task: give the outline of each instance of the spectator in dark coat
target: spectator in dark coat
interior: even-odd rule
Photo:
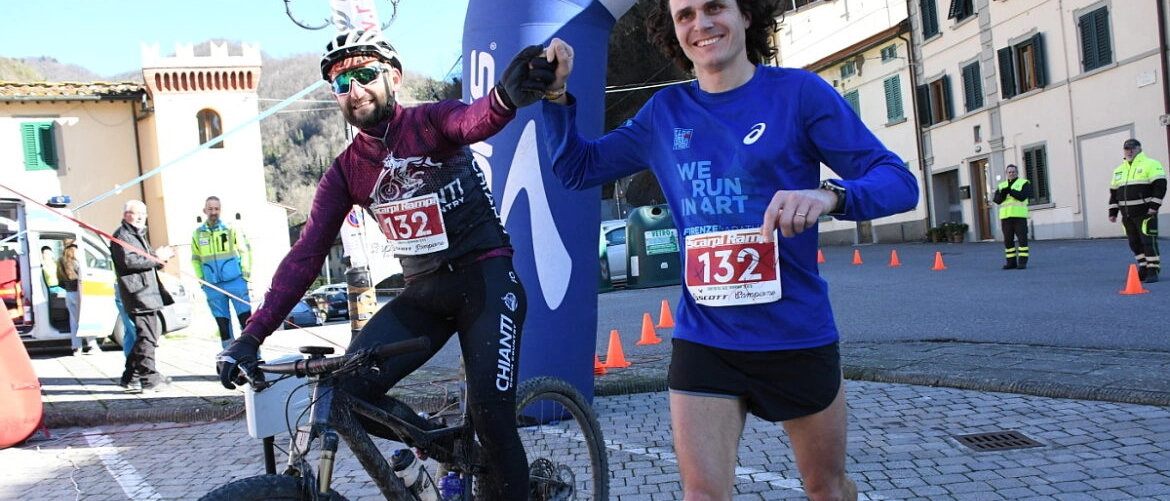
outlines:
[[[118,281],[118,290],[125,309],[134,321],[137,335],[128,357],[119,385],[129,390],[157,391],[169,387],[171,379],[159,373],[156,368],[155,353],[161,333],[160,311],[165,305],[172,304],[174,300],[160,283],[158,272],[174,254],[173,249],[164,245],[153,251],[146,230],[147,209],[142,201],[132,200],[125,203],[122,224],[112,233],[115,240],[111,245],[111,252]]]

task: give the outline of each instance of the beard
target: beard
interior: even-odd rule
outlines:
[[[393,118],[396,108],[396,101],[394,93],[389,92],[387,88],[387,98],[384,103],[374,94],[373,106],[364,109],[358,112],[348,107],[342,107],[341,111],[346,121],[351,125],[360,129],[366,129],[371,128],[387,120]]]

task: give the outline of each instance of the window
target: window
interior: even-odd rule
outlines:
[[[965,65],[961,70],[962,74],[965,111],[970,112],[983,107],[983,99],[980,68],[978,61]]]
[[[891,45],[881,49],[880,53],[882,62],[887,62],[898,58],[896,45]]]
[[[199,131],[199,144],[204,144],[223,133],[221,120],[219,114],[212,110],[208,109],[203,109],[197,113],[197,119]],[[210,147],[213,148],[223,148],[223,140]]]
[[[848,78],[857,75],[857,67],[855,59],[851,59],[842,64],[840,69],[841,79]]]
[[[1046,85],[1045,60],[1041,34],[1037,33],[1027,40],[1018,44],[1000,49],[997,52],[1002,90],[1002,96],[1006,99]]]
[[[939,34],[939,27],[936,0],[920,0],[920,10],[922,21],[923,38],[927,39]]]
[[[860,111],[859,92],[856,90],[852,90],[847,92],[843,94],[843,97],[857,115],[860,117]]]
[[[1113,62],[1108,11],[1106,7],[1101,7],[1080,17],[1078,23],[1081,40],[1081,51],[1083,71],[1087,72]]]
[[[891,123],[905,118],[904,113],[900,80],[900,75],[895,75],[883,81],[887,112],[887,121]]]
[[[57,147],[55,136],[55,122],[27,122],[20,125],[21,130],[25,169],[29,171],[58,169]]]
[[[948,14],[948,19],[955,19],[956,22],[961,21],[973,15],[974,13],[973,0],[951,0],[950,8]]]
[[[1048,181],[1049,174],[1047,166],[1046,151],[1044,146],[1025,148],[1023,152],[1025,176],[1032,184],[1034,197],[1029,201],[1029,205],[1034,205],[1051,203],[1050,193]]]
[[[812,4],[823,0],[782,0],[780,3],[781,11],[785,12],[790,11],[794,11],[806,5]]]
[[[945,75],[925,85],[920,85],[916,90],[918,103],[919,123],[923,126],[930,126],[951,119],[954,115],[949,77]]]

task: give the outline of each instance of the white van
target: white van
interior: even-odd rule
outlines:
[[[18,199],[0,198],[0,297],[3,301],[5,314],[10,316],[26,348],[30,353],[48,351],[71,351],[76,342],[70,330],[70,320],[63,292],[51,293],[44,277],[45,266],[56,267],[56,262],[42,263],[42,248],[49,247],[58,258],[63,252],[66,239],[78,244],[78,256],[82,263],[80,314],[78,329],[81,336],[92,336],[100,340],[110,337],[119,344],[123,338],[123,327],[115,301],[115,275],[107,241],[95,233],[40,207]],[[179,312],[164,312],[163,319],[170,313],[172,325],[164,326],[164,332],[186,327],[190,322],[190,304],[185,292],[171,288],[177,301],[185,301]],[[68,215],[68,209],[53,207]]]

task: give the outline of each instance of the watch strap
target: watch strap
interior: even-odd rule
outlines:
[[[844,214],[846,199],[846,189],[842,186],[833,180],[823,180],[819,188],[822,189],[834,192],[837,196],[836,204],[834,206],[829,212],[828,214],[834,216]]]

